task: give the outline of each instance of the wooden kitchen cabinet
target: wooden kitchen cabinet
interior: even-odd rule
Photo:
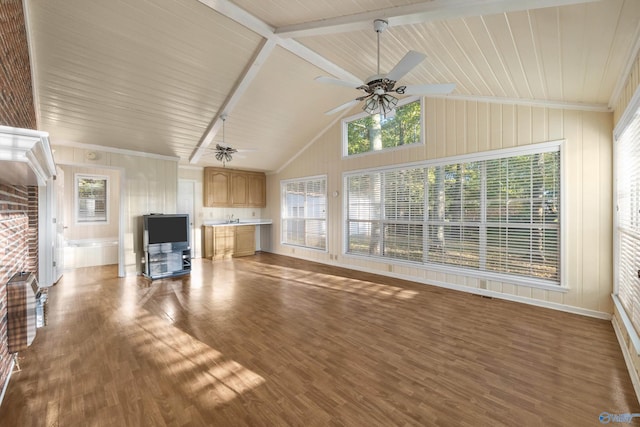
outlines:
[[[213,234],[214,238],[212,259],[220,259],[233,256],[234,251],[235,239],[234,226],[222,226],[220,227],[213,227]]]
[[[203,198],[205,207],[249,207],[262,208],[266,207],[266,174],[259,172],[244,171],[222,168],[205,167],[204,170],[203,186],[204,190]]]
[[[237,207],[243,207],[248,206],[248,176],[244,173],[234,173],[231,177],[231,202],[232,206]]]
[[[235,257],[254,255],[255,254],[256,240],[255,233],[256,233],[254,225],[243,225],[245,226],[240,226],[232,227],[235,228],[235,245],[233,255]]]
[[[247,188],[248,202],[249,206],[254,207],[266,207],[266,178],[265,174],[252,174],[248,176]]]
[[[204,238],[203,251],[203,257],[208,259],[212,258],[214,253],[213,248],[213,244],[214,240],[213,231],[214,233],[213,227],[209,226],[203,226],[203,234]]]
[[[230,171],[224,169],[212,168],[205,168],[203,184],[204,192],[203,199],[205,207],[219,207],[230,206],[231,202],[231,192],[230,194],[231,176]]]
[[[255,235],[256,229],[254,225],[241,225],[239,226],[232,225],[228,226],[203,226],[204,230],[203,234],[204,236],[204,258],[214,260],[232,257],[246,256],[255,254],[256,239]]]

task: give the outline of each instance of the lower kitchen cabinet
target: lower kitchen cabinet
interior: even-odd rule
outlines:
[[[252,255],[255,253],[256,240],[255,239],[255,225],[226,226],[203,226],[204,244],[204,257],[213,260],[229,257],[236,257]]]

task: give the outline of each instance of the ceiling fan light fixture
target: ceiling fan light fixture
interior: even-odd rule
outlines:
[[[373,114],[378,112],[379,106],[378,97],[379,96],[375,95],[374,96],[367,98],[363,106],[363,110],[369,114]]]
[[[223,163],[223,168],[228,161],[229,163],[232,159],[232,154],[237,153],[238,150],[231,147],[225,145],[225,122],[227,117],[226,114],[221,116],[222,122],[223,122],[222,143],[224,145],[216,144],[216,149],[215,158],[219,161]]]
[[[398,102],[397,98],[391,95],[387,94],[381,95],[374,95],[366,100],[363,106],[363,110],[369,114],[381,114],[383,117],[390,113],[394,110]]]
[[[397,98],[388,94],[386,94],[379,97],[381,98],[379,102],[380,104],[381,110],[385,116],[389,113],[394,110],[398,102]]]

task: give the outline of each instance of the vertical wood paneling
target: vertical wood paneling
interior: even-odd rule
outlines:
[[[491,139],[490,112],[489,108],[491,104],[485,103],[478,103],[478,133],[478,152],[486,151],[491,149]]]
[[[532,138],[533,129],[532,128],[532,107],[524,106],[516,106],[517,126],[516,125],[517,131],[516,145],[527,145],[536,140]]]
[[[627,77],[627,81],[615,106],[613,121],[615,127],[624,113],[635,92],[640,85],[640,55],[638,55],[635,60],[631,68],[629,76]]]
[[[497,292],[610,313],[611,273],[611,188],[612,184],[611,151],[612,114],[450,100],[439,99],[425,99],[426,148],[407,148],[411,161],[430,159],[514,146],[520,146],[552,140],[565,139],[567,203],[567,246],[568,292],[563,293],[499,282],[487,281],[487,289]],[[405,162],[405,155],[390,156],[382,153],[342,160],[338,154],[341,141],[340,126],[336,125],[324,134],[293,163],[282,172],[269,177],[268,209],[275,225],[279,216],[279,182],[284,179],[327,173],[329,183],[337,182],[342,193],[342,172]],[[394,267],[392,271],[415,275],[416,280],[430,280],[472,287],[479,286],[474,278],[404,267]],[[330,198],[328,231],[331,238],[330,253],[342,254],[342,205]],[[345,258],[340,255],[338,263],[342,265],[389,273],[386,261],[381,261]],[[328,256],[297,249],[294,255],[290,249],[275,243],[273,252],[330,262]],[[272,242],[279,242],[279,226],[273,228]]]
[[[466,136],[467,152],[474,153],[479,151],[479,141],[480,127],[478,115],[478,102],[467,102],[466,105]]]
[[[582,208],[582,234],[578,240],[582,243],[582,269],[577,276],[584,284],[582,291],[582,302],[585,306],[597,308],[600,288],[600,264],[599,259],[604,255],[601,250],[601,246],[608,233],[604,230],[600,233],[592,233],[590,229],[595,229],[600,222],[599,218],[602,213],[600,205],[609,198],[600,194],[599,177],[601,173],[600,168],[601,164],[599,158],[602,151],[609,151],[601,139],[598,123],[598,117],[592,117],[590,113],[584,112],[581,130],[583,134],[582,160],[581,164],[582,170],[582,178],[581,183],[583,187]]]
[[[140,217],[151,212],[166,213],[174,213],[176,209],[176,194],[178,174],[178,162],[173,160],[165,160],[134,155],[96,151],[98,158],[108,158],[108,167],[121,170],[121,177],[124,181],[125,201],[125,215],[123,222],[125,271],[129,274],[135,274],[141,272],[140,263],[140,254],[142,250],[142,234]],[[95,166],[86,160],[83,149],[63,146],[55,146],[56,161],[60,164],[86,165],[90,167]],[[172,194],[165,194],[168,190]]]
[[[490,134],[489,135],[489,149],[498,149],[503,148],[503,136],[504,138],[502,119],[502,110],[503,106],[499,104],[490,103],[489,106]]]
[[[502,148],[508,148],[516,146],[516,129],[517,125],[516,116],[516,107],[513,105],[504,105],[502,111],[502,118],[501,122],[502,126],[501,130],[502,136]]]

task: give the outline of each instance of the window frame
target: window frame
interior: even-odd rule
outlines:
[[[398,101],[396,108],[415,102],[420,102],[420,141],[412,144],[404,145],[395,147],[385,148],[381,150],[359,153],[348,155],[348,124],[354,121],[361,119],[370,115],[364,111],[355,115],[343,118],[341,121],[341,157],[344,159],[383,153],[388,153],[392,151],[405,149],[413,147],[425,146],[425,125],[424,102],[424,97],[416,96],[409,96]]]
[[[281,212],[280,219],[280,244],[284,246],[296,247],[321,252],[327,253],[329,247],[327,211],[328,211],[328,189],[327,185],[329,177],[325,174],[313,176],[288,179],[280,181],[280,194],[281,198],[280,203]],[[286,186],[292,183],[296,184],[305,183],[305,207],[307,194],[306,183],[319,180],[324,181],[324,218],[312,217],[287,217],[287,209],[285,196]],[[306,222],[308,220],[324,220],[324,248],[315,247],[306,245],[307,237],[305,232],[305,245],[296,244],[285,241],[285,228],[283,225],[285,221],[293,218],[302,219]],[[305,208],[305,215],[308,210]]]
[[[74,176],[74,224],[80,226],[87,225],[91,226],[100,225],[106,225],[110,224],[110,205],[109,201],[110,181],[109,176],[96,174],[80,173],[76,173]],[[105,220],[81,220],[80,208],[79,181],[82,179],[105,180]]]
[[[364,169],[345,172],[342,174],[343,186],[342,239],[342,255],[348,258],[365,259],[395,265],[415,267],[446,273],[511,284],[521,285],[550,290],[565,292],[569,290],[567,278],[567,262],[566,258],[568,237],[566,193],[566,160],[565,149],[566,141],[561,139],[519,147],[510,148],[425,161],[407,163],[385,167]],[[348,252],[349,238],[349,220],[348,216],[349,208],[349,177],[362,175],[368,173],[381,173],[421,167],[425,168],[448,165],[454,163],[467,163],[548,152],[558,150],[560,157],[559,173],[560,181],[560,196],[558,201],[560,212],[558,219],[559,227],[558,282],[526,276],[479,270],[457,266],[428,263],[424,261],[419,262],[389,257],[382,255],[368,255],[356,254]],[[426,227],[428,223],[426,219],[421,222]],[[425,244],[423,251],[427,249]]]

